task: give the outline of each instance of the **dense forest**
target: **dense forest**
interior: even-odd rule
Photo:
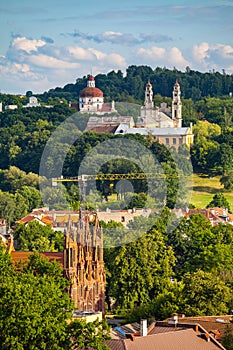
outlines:
[[[117,72],[112,71],[107,74],[98,74],[95,78],[97,87],[103,91],[106,99],[119,101],[138,102],[142,103],[144,99],[144,95],[145,85],[149,79],[152,84],[154,93],[166,97],[171,97],[173,86],[177,79],[182,87],[182,94],[183,98],[187,99],[191,98],[194,102],[206,97],[219,97],[229,95],[233,90],[233,76],[226,74],[223,70],[222,74],[218,72],[201,73],[197,71],[194,71],[187,67],[185,73],[176,69],[170,70],[166,68],[159,68],[153,69],[148,66],[138,66],[132,65],[127,68],[125,77],[119,69]],[[63,88],[58,87],[38,96],[43,102],[48,101],[48,98],[59,97],[72,101],[76,101],[79,95],[80,90],[86,87],[86,83],[87,77],[77,79],[75,84],[66,84]]]

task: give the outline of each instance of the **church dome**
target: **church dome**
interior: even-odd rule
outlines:
[[[95,87],[88,87],[84,88],[84,89],[80,91],[80,97],[84,98],[85,97],[91,98],[92,97],[103,97],[103,92],[99,89]]]

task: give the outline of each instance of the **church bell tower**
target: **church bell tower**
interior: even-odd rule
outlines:
[[[177,80],[176,83],[174,85],[173,91],[172,110],[172,118],[174,121],[174,127],[182,127],[182,112],[181,93],[180,86]]]
[[[146,86],[145,95],[145,100],[144,104],[146,109],[150,109],[154,108],[153,98],[153,94],[152,85],[149,80]]]

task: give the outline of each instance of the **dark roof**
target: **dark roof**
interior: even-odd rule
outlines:
[[[209,332],[214,334],[214,331],[219,331],[220,334],[216,334],[219,341],[221,341],[221,339],[224,334],[225,330],[227,326],[233,331],[233,324],[231,323],[232,315],[224,315],[222,316],[205,316],[187,317],[179,318],[179,323],[193,323],[193,324],[197,323],[199,324]]]
[[[92,126],[88,128],[88,126],[85,131],[93,131],[97,133],[114,133],[116,130],[118,126],[114,125],[105,125],[101,126],[95,126],[97,127]]]

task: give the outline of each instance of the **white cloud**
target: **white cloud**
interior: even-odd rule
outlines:
[[[25,37],[16,37],[12,42],[12,47],[16,50],[21,50],[26,52],[29,53],[32,51],[37,51],[39,47],[46,45],[46,42],[42,40],[29,39]]]
[[[79,63],[71,62],[63,60],[58,59],[54,57],[51,57],[47,55],[41,54],[37,54],[39,55],[32,55],[28,58],[28,62],[29,62],[36,66],[40,67],[56,69],[73,69],[81,67]]]
[[[154,46],[148,49],[142,48],[140,48],[137,52],[138,57],[142,60],[144,64],[151,64],[151,65],[174,67],[174,66],[179,69],[183,69],[190,64],[183,56],[182,52],[176,47],[173,47],[169,49]]]
[[[118,69],[126,69],[127,65],[124,57],[117,53],[107,53],[103,51],[92,48],[84,48],[76,45],[67,47],[57,45],[51,40],[47,41],[30,39],[23,37],[13,38],[5,56],[0,56],[1,83],[3,90],[6,85],[11,87],[11,92],[13,87],[13,92],[19,85],[21,93],[21,87],[28,85],[25,90],[33,89],[33,85],[37,87],[42,86],[42,81],[45,84],[42,91],[56,86],[61,86],[74,81],[77,77],[85,75],[89,72],[92,66],[95,75],[97,72],[106,73],[111,70]],[[41,84],[37,83],[41,80]]]
[[[126,46],[130,46],[140,44],[147,42],[154,42],[154,43],[170,41],[173,39],[167,35],[156,33],[148,34],[142,33],[136,36],[131,33],[125,33],[118,31],[117,32],[113,31],[107,31],[97,34],[93,34],[85,33],[78,31],[73,32],[75,33],[70,33],[66,34],[62,33],[62,35],[71,36],[84,42],[92,41],[96,43],[100,44],[104,42],[108,42],[112,44],[122,45]]]
[[[76,59],[79,60],[87,60],[89,61],[95,59],[95,55],[90,51],[92,50],[84,49],[81,47],[76,46],[72,47],[68,47],[67,49],[68,53]]]
[[[211,45],[205,42],[204,42],[199,45],[195,45],[193,48],[193,57],[194,65],[200,69],[204,70],[208,70],[215,69],[221,71],[222,68],[231,73],[233,72],[232,66],[233,56],[233,47],[229,45],[219,44]]]
[[[193,48],[193,56],[194,60],[198,62],[202,62],[202,63],[207,59],[209,58],[208,52],[209,48],[209,44],[206,42],[204,42],[199,45],[194,45]]]

